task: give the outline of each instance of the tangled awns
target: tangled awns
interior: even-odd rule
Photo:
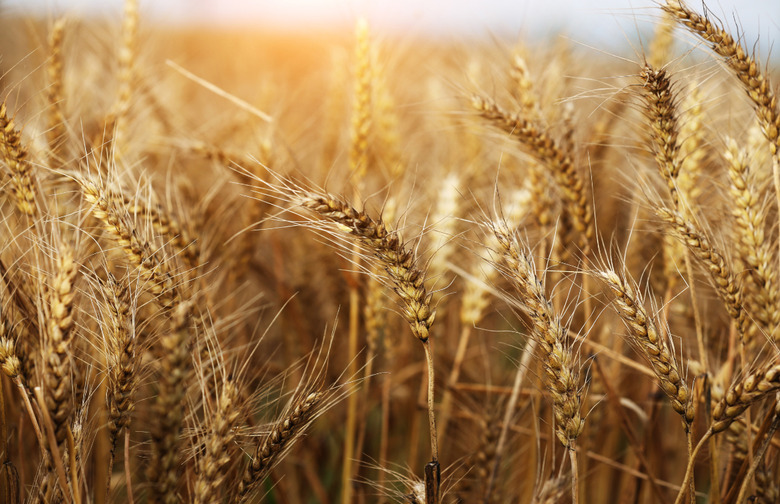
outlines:
[[[494,38],[460,41],[381,34],[361,19],[353,29],[303,33],[156,25],[127,0],[121,22],[69,17],[24,18],[0,12],[0,501],[80,504],[212,502],[327,503],[775,503],[780,499],[780,209],[780,110],[768,43],[750,41],[702,6],[666,0],[642,14],[655,26],[623,58],[560,38],[532,41]]]

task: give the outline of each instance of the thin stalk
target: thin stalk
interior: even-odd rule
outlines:
[[[578,465],[576,447],[575,441],[572,441],[571,445],[568,448],[571,463],[572,475],[572,504],[578,504],[579,500],[579,482]]]
[[[430,343],[430,339],[422,342],[425,353],[427,368],[427,378],[428,386],[427,393],[428,415],[430,435],[430,439],[432,458],[432,462],[438,462],[438,441],[436,428],[435,409],[434,394],[435,388],[433,355]]]
[[[780,425],[780,414],[775,414],[771,424],[758,451],[756,452],[749,469],[744,479],[736,502],[739,504],[743,503],[747,497],[747,492],[750,486],[750,482],[752,479],[768,448],[772,438]]]
[[[130,451],[130,431],[126,427],[125,431],[124,446],[124,466],[126,482],[126,489],[128,504],[134,504],[134,498],[132,488],[131,472]]]
[[[354,393],[349,396],[347,406],[347,418],[344,441],[342,475],[342,504],[348,504],[352,503],[352,463],[355,447],[355,435],[357,420],[358,394]],[[350,297],[348,354],[350,359],[349,370],[350,376],[355,376],[358,370],[357,365],[357,356],[359,321],[359,294],[357,286],[354,282],[350,287]],[[356,249],[353,254],[353,261],[359,261],[359,253]]]
[[[508,434],[510,424],[519,399],[521,387],[531,363],[533,355],[536,351],[538,340],[534,338],[530,338],[526,346],[515,374],[515,378],[510,396],[504,416],[501,431],[496,445],[495,454],[487,486],[488,494],[490,494],[498,474],[498,470]]]
[[[442,399],[439,410],[440,411],[439,420],[439,436],[445,436],[452,410],[453,395],[453,391],[457,384],[462,366],[468,346],[473,326],[466,324],[462,327],[458,342],[458,345],[447,384],[444,390]]]
[[[692,480],[696,457],[701,449],[706,443],[708,439],[714,435],[711,427],[700,440],[690,455],[684,478],[681,484],[681,487],[674,504],[682,504],[688,491],[689,484]]]

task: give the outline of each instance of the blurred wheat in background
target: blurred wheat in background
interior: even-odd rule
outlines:
[[[768,41],[747,40],[716,17],[676,0],[665,0],[652,14],[657,30],[626,59],[566,41],[500,40],[457,43],[379,35],[361,18],[354,32],[296,35],[147,24],[135,0],[127,0],[121,24],[71,17],[44,20],[0,17],[0,167],[2,171],[0,283],[0,502],[105,503],[249,502],[302,503],[778,502],[780,495],[780,289],[780,111]]]

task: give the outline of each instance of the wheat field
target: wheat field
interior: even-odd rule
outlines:
[[[383,36],[359,18],[353,30],[303,34],[156,26],[141,14],[136,0],[126,0],[122,20],[0,17],[0,167],[2,171],[0,283],[0,503],[268,503],[705,503],[780,502],[780,228],[780,112],[770,40],[757,43],[696,5],[664,0],[650,16],[656,27],[624,56],[577,45],[568,39],[451,41]]]

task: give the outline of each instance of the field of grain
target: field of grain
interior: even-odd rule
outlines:
[[[122,21],[0,18],[0,219],[0,503],[133,503],[224,502],[319,503],[775,503],[780,499],[780,226],[780,111],[770,41],[743,40],[731,27],[677,0],[662,1],[653,15],[657,26],[627,59],[569,41],[408,39],[374,32],[363,19],[351,30],[298,34],[155,26],[139,14],[136,0],[127,0]]]

